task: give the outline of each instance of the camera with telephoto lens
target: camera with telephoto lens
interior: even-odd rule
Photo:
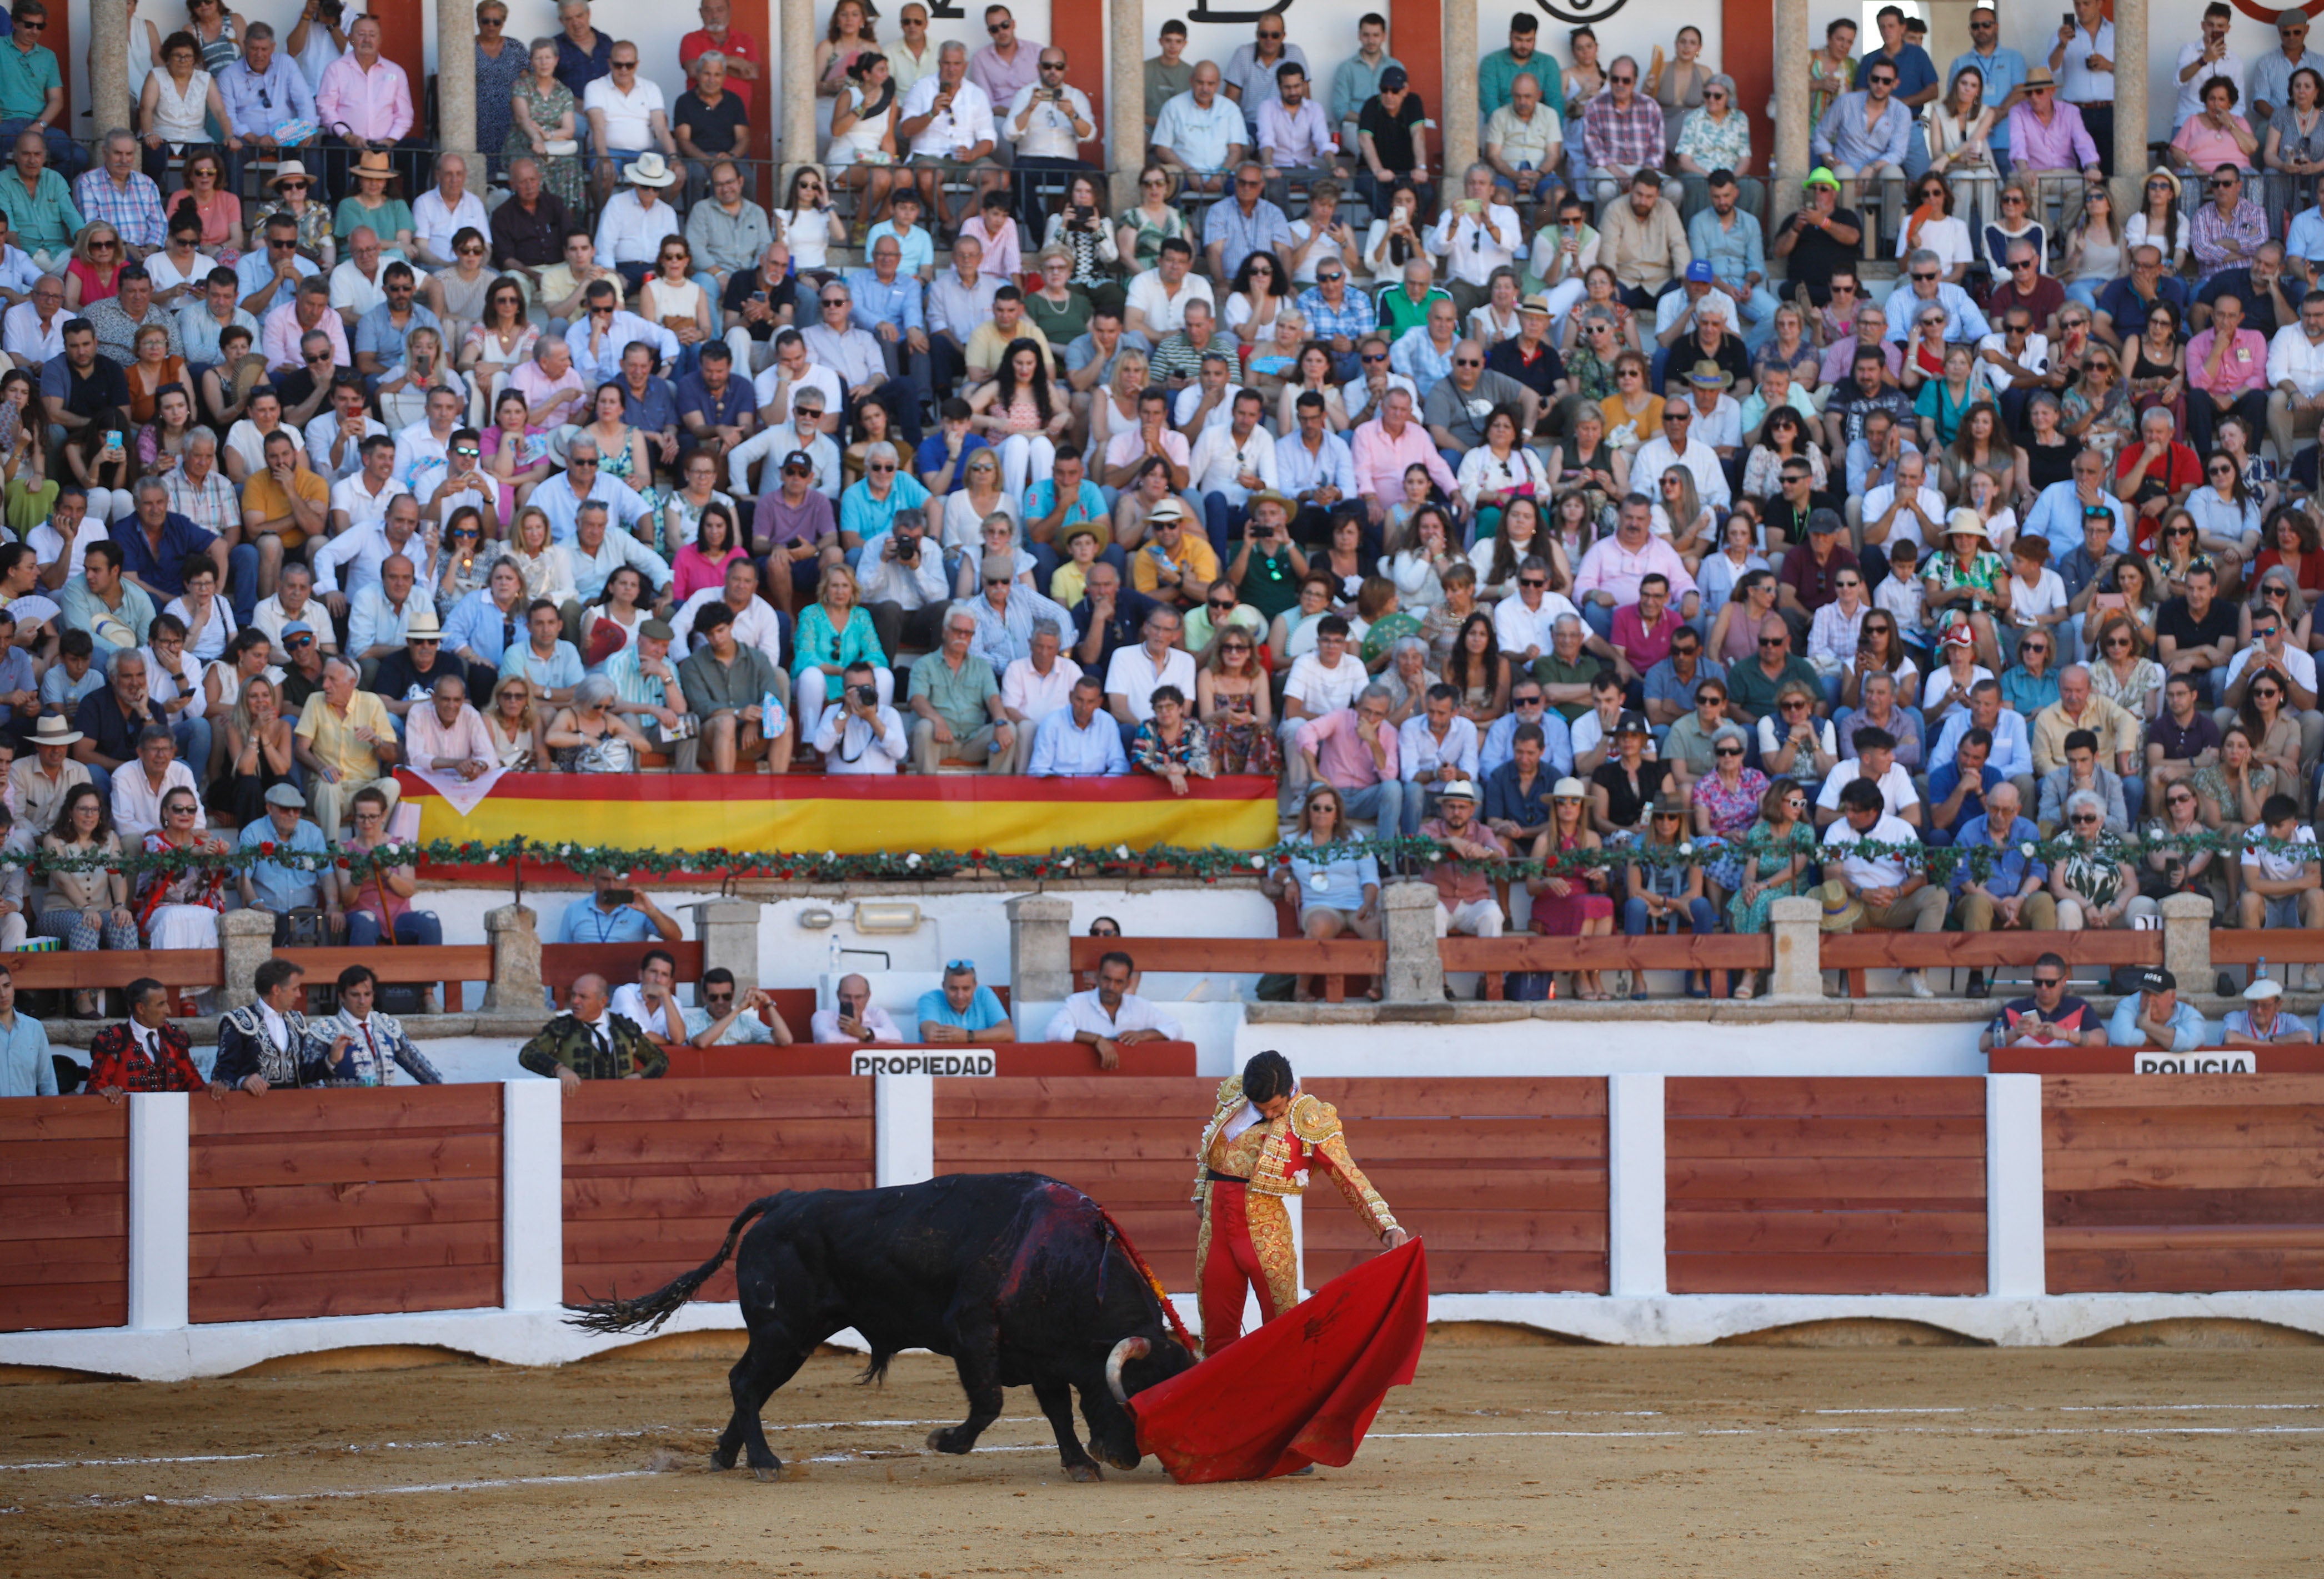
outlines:
[[[868,708],[876,706],[877,695],[875,687],[867,685],[860,685],[848,688],[848,695],[855,705]]]

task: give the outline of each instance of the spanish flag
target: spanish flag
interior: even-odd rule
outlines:
[[[399,775],[406,804],[420,809],[419,839],[493,845],[521,836],[530,843],[667,850],[711,849],[850,854],[944,851],[1036,855],[1064,847],[1126,845],[1134,852],[1155,845],[1258,850],[1277,843],[1276,780],[1255,775],[1191,780],[1183,799],[1155,778],[1050,779],[963,773],[933,777],[504,774],[466,816],[434,789],[409,772]]]

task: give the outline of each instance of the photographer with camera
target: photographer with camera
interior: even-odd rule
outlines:
[[[907,648],[927,651],[940,644],[941,617],[949,595],[941,550],[927,542],[927,512],[921,508],[907,508],[897,511],[891,528],[866,543],[857,568],[861,603],[872,618],[883,651],[892,656]]]
[[[1056,185],[1039,179],[1049,172],[1066,172],[1093,169],[1077,156],[1080,144],[1098,138],[1092,108],[1085,93],[1065,83],[1067,59],[1062,48],[1049,44],[1040,49],[1037,81],[1019,88],[1010,101],[1001,130],[1016,146],[1013,166],[1018,213],[1031,215],[1038,212],[1038,199],[1042,187]]]
[[[679,924],[653,903],[650,896],[630,885],[625,877],[602,872],[593,876],[594,896],[568,904],[559,925],[558,943],[632,943],[656,938],[667,943],[681,940]]]
[[[872,664],[858,660],[844,670],[844,688],[838,704],[825,708],[813,742],[825,762],[826,773],[833,775],[892,775],[899,772],[911,746],[900,717],[895,709],[881,703]]]

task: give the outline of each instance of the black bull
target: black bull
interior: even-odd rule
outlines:
[[[762,1480],[780,1470],[759,1419],[762,1407],[826,1338],[853,1326],[871,1347],[864,1380],[880,1378],[896,1352],[919,1347],[953,1358],[970,1408],[964,1423],[931,1433],[929,1447],[965,1454],[1002,1409],[1004,1386],[1029,1385],[1055,1432],[1064,1466],[1075,1481],[1102,1477],[1073,1425],[1071,1390],[1078,1390],[1093,1446],[1105,1461],[1129,1470],[1139,1462],[1133,1424],[1120,1401],[1190,1367],[1194,1361],[1166,1331],[1160,1302],[1093,1200],[1074,1187],[1036,1174],[951,1176],[929,1183],[860,1191],[784,1192],[752,1202],[735,1219],[712,1260],[649,1296],[580,1306],[569,1319],[592,1332],[652,1331],[687,1303],[736,1251],[736,1279],[750,1344],[729,1374],[734,1411],[712,1455],[716,1468],[733,1468],[740,1447]]]

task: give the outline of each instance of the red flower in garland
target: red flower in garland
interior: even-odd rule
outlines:
[[[277,845],[274,841],[268,840],[261,842],[258,847],[259,851],[263,855],[271,856],[276,853]]]

